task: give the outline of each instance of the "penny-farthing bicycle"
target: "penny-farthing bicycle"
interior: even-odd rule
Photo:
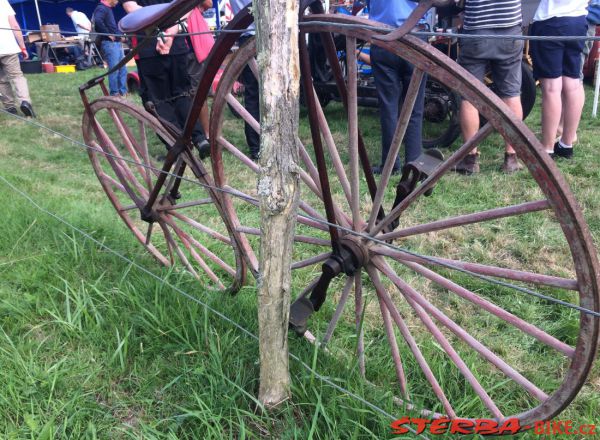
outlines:
[[[506,286],[532,289],[596,312],[600,309],[597,257],[588,229],[568,186],[533,134],[491,92],[443,54],[405,31],[433,1],[422,2],[406,26],[388,36],[379,24],[355,17],[323,14],[321,2],[304,1],[302,5],[300,51],[305,110],[298,140],[302,189],[294,247],[294,281],[302,287],[291,309],[291,329],[326,343],[331,353],[356,352],[354,364],[370,382],[392,388],[403,403],[432,416],[502,418],[517,416],[523,425],[555,416],[568,405],[584,384],[595,357],[600,320],[588,313],[558,306]],[[84,103],[83,132],[93,167],[103,188],[122,220],[147,250],[161,263],[183,268],[198,278],[203,289],[236,291],[247,281],[246,273],[257,276],[260,233],[256,180],[259,166],[245,154],[244,122],[260,132],[260,121],[254,120],[232,94],[235,81],[247,65],[257,74],[255,43],[250,39],[228,61],[212,102],[210,134],[211,160],[199,161],[190,141],[191,129],[214,78],[236,40],[237,33],[222,33],[209,57],[185,128],[179,131],[140,107],[119,98],[104,96],[89,102],[88,90],[99,84],[106,91],[101,79],[93,79],[79,89]],[[416,66],[399,119],[391,158],[399,148],[421,79],[428,74],[474,104],[489,123],[447,158],[431,152],[405,167],[403,177],[391,176],[392,163],[388,161],[380,178],[373,176],[368,158],[378,152],[379,132],[371,110],[358,108],[354,48],[358,39],[382,47]],[[454,176],[450,169],[478,143],[509,140],[528,170],[515,181],[498,176],[486,182]],[[343,104],[324,111],[315,97],[305,36],[318,34],[333,70]],[[129,34],[144,33],[153,39],[194,6],[192,0],[179,0],[130,13],[120,25]],[[348,59],[347,83],[339,69],[332,35],[346,39]],[[481,185],[482,195],[467,212],[460,197],[465,185]],[[227,30],[243,30],[253,21],[247,8],[230,23]],[[498,181],[502,191],[483,190]],[[228,106],[232,107],[242,118],[230,117]]]

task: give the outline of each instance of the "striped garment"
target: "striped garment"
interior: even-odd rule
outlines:
[[[521,0],[465,0],[464,28],[468,30],[490,28],[505,28],[520,25],[522,21],[521,4]]]

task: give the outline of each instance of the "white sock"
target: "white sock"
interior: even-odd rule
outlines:
[[[562,142],[562,139],[559,140],[559,145],[563,148],[572,148],[573,146],[571,145],[567,145]]]

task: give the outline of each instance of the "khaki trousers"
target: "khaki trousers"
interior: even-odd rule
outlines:
[[[24,101],[31,102],[27,82],[21,70],[18,53],[9,55],[0,55],[0,100],[5,108],[17,108]]]

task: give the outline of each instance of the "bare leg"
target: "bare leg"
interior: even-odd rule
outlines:
[[[580,120],[583,108],[585,97],[583,85],[579,78],[572,78],[564,76],[562,78],[563,104],[565,111],[563,116],[564,120],[564,125],[561,140],[564,145],[573,145],[577,137],[577,130]]]
[[[462,135],[465,142],[472,138],[479,129],[480,120],[479,119],[479,114],[476,108],[469,102],[465,100],[462,100],[460,110],[460,122]],[[477,148],[475,148],[468,154],[477,154]]]
[[[562,111],[562,101],[561,97],[562,89],[562,78],[541,78],[540,81],[542,89],[542,143],[547,152],[554,152],[554,145]]]
[[[502,99],[507,105],[515,114],[518,119],[523,120],[523,114],[520,96],[514,97],[507,97]],[[516,152],[510,144],[506,143],[506,153],[513,154]]]

